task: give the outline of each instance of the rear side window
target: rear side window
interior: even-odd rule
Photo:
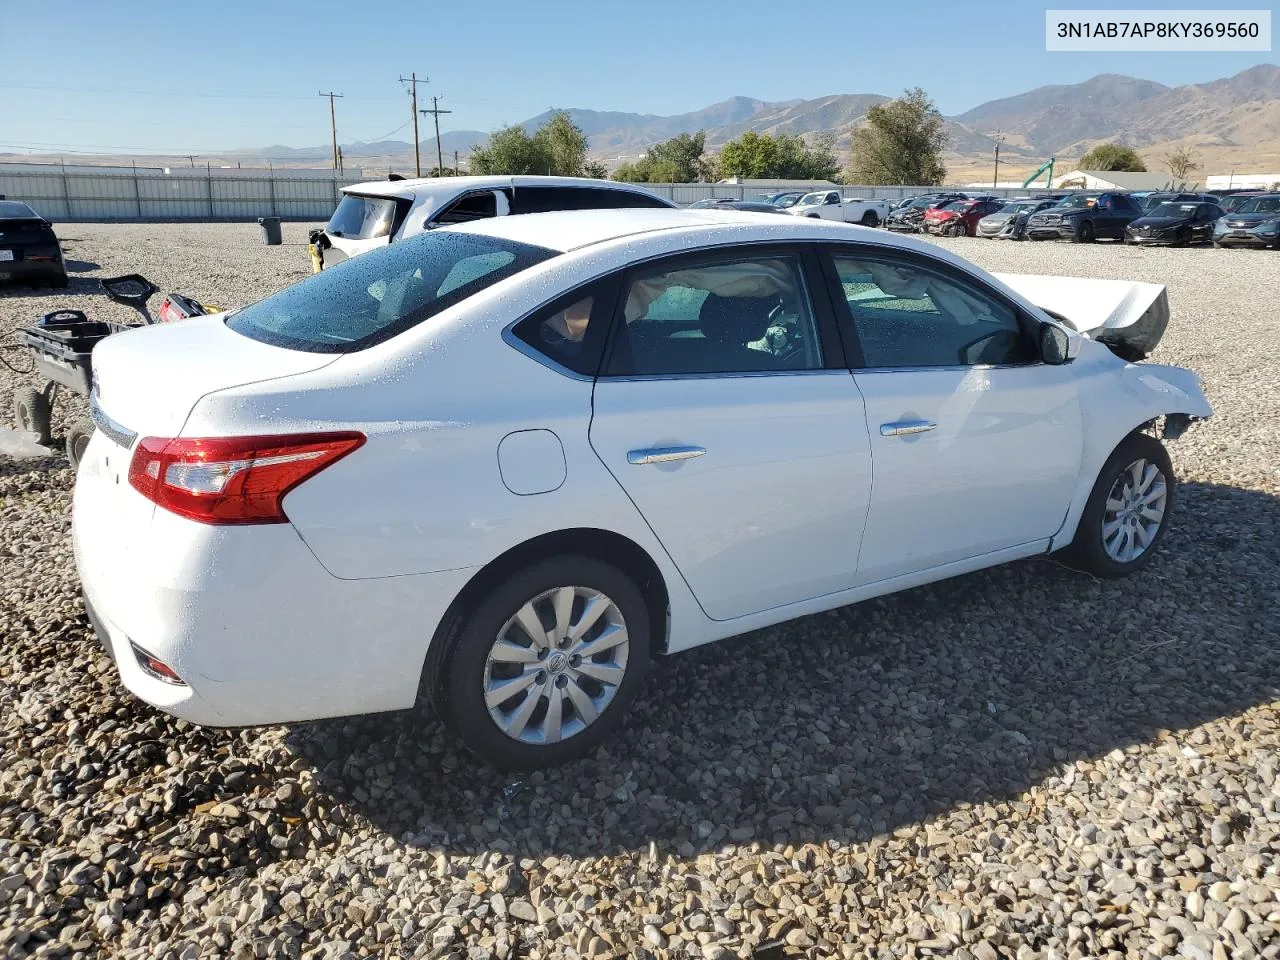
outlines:
[[[339,203],[326,228],[329,235],[350,239],[372,239],[390,236],[394,229],[402,202],[394,198],[370,197],[347,193]]]
[[[250,338],[284,348],[319,353],[346,353],[360,350],[393,337],[489,286],[556,255],[553,250],[482,236],[438,230],[364,254],[327,269],[227,317],[228,327]]]
[[[38,214],[24,202],[0,200],[0,219],[14,218],[19,219],[38,219]]]
[[[453,202],[433,219],[434,224],[443,225],[466,223],[476,220],[492,218],[498,215],[497,194],[493,191],[484,191],[462,196]]]
[[[631,191],[605,188],[560,186],[554,187],[530,186],[520,186],[515,189],[512,210],[513,214],[527,214],[568,210],[591,209],[651,208],[668,207],[667,203],[656,196]]]

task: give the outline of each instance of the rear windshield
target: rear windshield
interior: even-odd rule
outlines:
[[[496,238],[439,230],[366,253],[327,269],[227,317],[227,326],[249,338],[285,348],[320,353],[346,353],[361,350],[394,336],[502,280],[556,255],[555,251]]]
[[[370,239],[390,236],[394,225],[398,204],[395,198],[368,197],[347,193],[339,203],[326,228],[329,235],[350,239]]]
[[[19,201],[8,201],[0,200],[0,218],[9,219],[16,219],[21,218],[26,219],[39,217],[34,210],[24,203]]]

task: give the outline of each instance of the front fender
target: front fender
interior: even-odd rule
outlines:
[[[1130,364],[1119,361],[1103,345],[1086,341],[1081,355],[1075,362],[1094,368],[1079,381],[1084,438],[1082,462],[1074,495],[1063,524],[1051,545],[1051,551],[1067,546],[1072,540],[1091,491],[1104,464],[1125,437],[1161,417],[1169,417],[1165,438],[1171,439],[1180,434],[1190,421],[1206,419],[1213,414],[1198,376],[1191,370],[1173,366],[1144,363]]]

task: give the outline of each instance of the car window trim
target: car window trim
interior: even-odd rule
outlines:
[[[437,211],[433,212],[424,225],[427,229],[440,227],[439,218],[467,198],[480,195],[493,195],[504,191],[507,195],[509,210],[511,208],[512,198],[512,188],[506,187],[493,187],[491,188],[475,188],[466,190],[451,199]],[[497,201],[495,196],[495,218],[502,215],[496,212]]]
[[[829,340],[829,332],[824,332],[824,312],[832,323],[831,306],[816,294],[817,285],[806,260],[806,253],[815,256],[818,243],[769,240],[743,243],[731,243],[685,251],[675,254],[661,254],[630,264],[617,274],[621,279],[608,336],[598,369],[597,379],[609,381],[667,380],[754,376],[803,375],[848,372],[841,349],[834,355],[828,351],[828,346],[839,348],[839,340]],[[695,373],[643,374],[606,375],[605,371],[617,341],[617,332],[624,321],[626,294],[637,274],[648,274],[698,266],[766,259],[771,257],[787,257],[796,261],[818,334],[822,366],[813,369]]]
[[[1044,365],[1034,334],[1039,320],[1027,312],[1025,308],[996,288],[940,259],[924,256],[915,252],[879,244],[828,241],[822,244],[821,254],[831,296],[844,322],[838,326],[851,361],[850,370],[855,373],[907,372],[912,371],[1027,368]],[[1022,334],[1032,349],[1034,359],[1018,363],[988,364],[967,364],[891,366],[866,367],[865,357],[851,310],[839,279],[834,261],[837,256],[857,256],[856,251],[872,251],[874,256],[899,261],[908,265],[923,265],[1008,307],[1013,312]]]

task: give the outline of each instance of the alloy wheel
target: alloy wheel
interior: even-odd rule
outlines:
[[[1167,482],[1163,472],[1157,465],[1143,458],[1134,461],[1121,471],[1108,494],[1103,513],[1101,530],[1103,546],[1108,557],[1119,563],[1131,563],[1143,555],[1153,542],[1163,522],[1167,504]]]
[[[566,740],[590,726],[611,705],[626,674],[629,645],[627,626],[617,603],[599,590],[577,586],[559,586],[529,599],[499,630],[486,658],[483,676],[485,706],[496,725],[508,737],[525,743],[550,744]]]

